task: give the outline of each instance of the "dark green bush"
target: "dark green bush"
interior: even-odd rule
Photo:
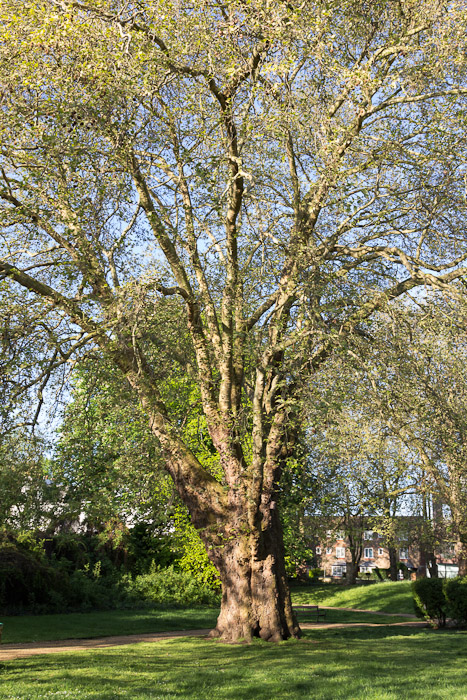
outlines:
[[[127,570],[133,574],[141,574],[149,572],[152,562],[156,561],[159,566],[164,568],[175,563],[176,560],[180,558],[180,554],[176,550],[173,534],[161,536],[157,529],[146,523],[137,523],[129,532],[127,547],[128,556],[126,564]]]
[[[463,627],[467,626],[467,579],[456,578],[454,579],[446,579],[444,586],[444,592],[447,603],[447,611],[448,617],[452,619],[458,627]]]
[[[444,583],[442,579],[434,578],[420,578],[412,583],[412,590],[413,594],[415,611],[418,616],[424,618],[440,627],[444,627],[446,623],[447,611],[448,605],[444,591]]]
[[[6,612],[14,612],[24,609],[32,610],[48,604],[50,590],[61,589],[62,583],[61,576],[42,558],[33,553],[11,544],[0,549],[0,608]]]
[[[140,574],[132,578],[131,573],[125,571],[123,558],[117,567],[115,563],[117,559],[109,549],[108,542],[103,548],[100,536],[66,533],[44,539],[38,538],[35,533],[14,533],[0,531],[0,613],[4,614],[82,612],[101,609],[141,607],[157,604],[168,605],[217,604],[219,600],[219,590],[214,591],[212,585],[201,575],[172,566],[164,567],[171,555],[167,548],[170,540],[165,544],[157,537],[152,538],[149,530],[140,526],[131,534],[129,550],[130,569]],[[152,556],[152,564],[147,560]],[[154,554],[161,556],[155,559]]]

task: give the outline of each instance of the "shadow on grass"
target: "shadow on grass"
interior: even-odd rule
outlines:
[[[188,638],[95,651],[45,656],[9,662],[0,673],[0,699],[23,698],[29,700],[64,697],[73,699],[112,700],[123,698],[130,700],[229,700],[311,699],[334,700],[341,699],[389,700],[438,698],[459,700],[465,697],[466,676],[467,633],[381,627],[370,629],[326,630],[306,631],[304,639],[274,645],[258,641],[250,645],[231,645]]]
[[[161,631],[175,631],[214,627],[218,614],[217,608],[199,606],[185,609],[171,608],[156,608],[140,610],[116,610],[101,612],[59,614],[53,615],[1,617],[4,624],[3,643],[17,643],[35,641],[57,640],[75,638],[88,638],[118,635],[145,633],[155,633]]]

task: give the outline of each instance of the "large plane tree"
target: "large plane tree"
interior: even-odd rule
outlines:
[[[286,581],[277,494],[281,470],[292,453],[300,423],[301,391],[323,363],[359,331],[373,312],[413,288],[425,285],[447,287],[465,274],[465,223],[466,19],[464,2],[398,0],[394,2],[223,0],[0,0],[1,263],[2,282],[44,301],[41,328],[48,333],[37,377],[40,386],[54,369],[89,347],[116,365],[136,393],[164,455],[164,462],[222,580],[223,598],[215,634],[231,640],[256,636],[273,641],[299,635]],[[183,421],[162,389],[169,373],[181,371],[178,354],[168,363],[163,337],[168,297],[182,312],[179,338],[189,340],[196,367],[197,397],[217,464],[208,467],[183,438]],[[148,327],[156,322],[159,341],[148,353]]]

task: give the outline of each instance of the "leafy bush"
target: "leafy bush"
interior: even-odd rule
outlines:
[[[320,568],[313,568],[308,570],[310,571],[308,572],[309,578],[318,581],[320,577],[324,577],[324,569]]]
[[[180,557],[176,565],[177,569],[186,573],[190,580],[196,580],[201,587],[212,590],[220,590],[221,584],[218,572],[208,557],[206,550],[197,531],[191,523],[189,518],[188,511],[182,507],[177,507],[174,514],[175,534],[174,542],[179,552]]]
[[[173,533],[160,533],[164,529],[160,523],[158,528],[146,523],[137,523],[129,532],[127,547],[128,555],[127,564],[127,569],[133,574],[140,574],[147,573],[150,569],[152,562],[155,560],[160,567],[165,567],[175,563],[180,556],[180,552],[176,551],[175,537]]]
[[[61,578],[56,571],[49,566],[43,558],[34,553],[11,544],[0,549],[0,609],[9,612],[16,612],[26,608],[32,610],[48,604],[50,591],[61,587],[62,583]]]
[[[467,626],[467,579],[457,578],[455,579],[447,579],[444,584],[444,593],[447,603],[447,608],[448,616],[454,620],[458,627],[462,627]]]
[[[113,579],[102,578],[97,575],[99,567],[94,566],[93,570],[86,568],[69,573],[66,566],[62,563],[51,562],[42,555],[21,548],[14,544],[0,548],[0,611],[7,614],[33,613],[37,614],[76,611],[82,612],[97,609],[106,609],[117,606],[122,597]]]
[[[377,580],[382,581],[386,581],[390,580],[390,569],[382,568],[375,566],[374,571],[376,581]]]
[[[129,537],[128,557],[116,566],[116,558],[106,542],[104,547],[99,536],[67,533],[42,540],[34,533],[15,533],[0,531],[0,614],[83,612],[102,609],[139,607],[157,604],[168,605],[217,604],[219,599],[219,580],[195,531],[186,533],[184,542],[183,555],[176,569],[173,565],[163,568],[167,561],[181,555],[170,549],[172,538],[168,537],[166,543],[161,538],[151,537],[150,529],[139,527]],[[123,562],[129,560],[129,572],[125,573]],[[151,554],[156,554],[156,564],[153,555],[152,564],[147,562]],[[132,578],[131,569],[139,574]]]
[[[444,590],[444,583],[442,579],[434,578],[422,578],[412,582],[412,590],[413,594],[415,611],[418,617],[422,617],[431,622],[436,623],[438,627],[444,627],[446,623],[447,610],[448,604]]]
[[[107,575],[103,575],[102,561],[95,559],[99,549],[93,547],[93,538],[80,535],[66,534],[44,540],[39,538],[32,532],[13,533],[3,530],[0,534],[0,612],[4,614],[16,614],[33,613],[37,614],[106,609],[126,604],[126,595],[123,589],[117,585],[119,576],[118,570],[109,568],[109,560],[105,560]]]
[[[127,594],[134,599],[138,599],[156,604],[172,605],[215,604],[219,603],[219,594],[207,585],[194,578],[189,572],[178,570],[172,565],[164,569],[153,567],[150,573],[141,575],[135,577],[127,576],[122,583]]]

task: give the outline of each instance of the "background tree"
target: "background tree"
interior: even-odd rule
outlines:
[[[228,639],[259,637],[276,640],[299,635],[286,582],[277,492],[282,467],[296,441],[294,425],[307,377],[376,309],[420,284],[444,287],[463,275],[463,175],[457,156],[465,144],[465,4],[436,1],[364,4],[359,1],[294,3],[232,0],[220,4],[148,1],[1,0],[0,15],[5,27],[1,48],[2,210],[1,275],[44,303],[43,323],[49,328],[57,314],[70,331],[55,348],[64,356],[88,343],[119,368],[139,399],[164,456],[164,462],[221,578],[224,596],[215,634]],[[183,330],[190,338],[202,411],[220,469],[216,476],[204,468],[186,441],[162,391],[158,363],[146,354],[141,329],[148,308],[157,315],[160,295],[176,297],[185,309]]]
[[[420,477],[423,473],[417,455],[389,430],[378,409],[378,404],[367,384],[368,377],[362,369],[362,354],[374,351],[383,365],[386,356],[373,346],[371,332],[373,322],[367,324],[345,349],[323,368],[309,388],[307,407],[309,458],[317,472],[321,472],[324,498],[316,511],[322,513],[328,520],[334,519],[337,528],[344,531],[348,540],[351,557],[347,573],[347,582],[353,583],[358,573],[358,565],[363,554],[365,530],[375,530],[382,535],[389,552],[391,579],[397,579],[399,557],[400,515],[418,515]],[[378,381],[379,366],[367,364],[366,369]]]
[[[367,396],[392,434],[416,456],[419,468],[424,475],[419,481],[422,494],[433,501],[432,514],[435,530],[431,535],[437,542],[441,533],[445,536],[441,503],[447,505],[451,513],[451,526],[453,537],[458,540],[457,553],[460,573],[464,574],[466,565],[466,494],[466,394],[465,371],[466,356],[464,303],[457,298],[432,297],[408,306],[393,307],[390,315],[382,318],[374,328],[372,343],[367,346],[361,368]]]

